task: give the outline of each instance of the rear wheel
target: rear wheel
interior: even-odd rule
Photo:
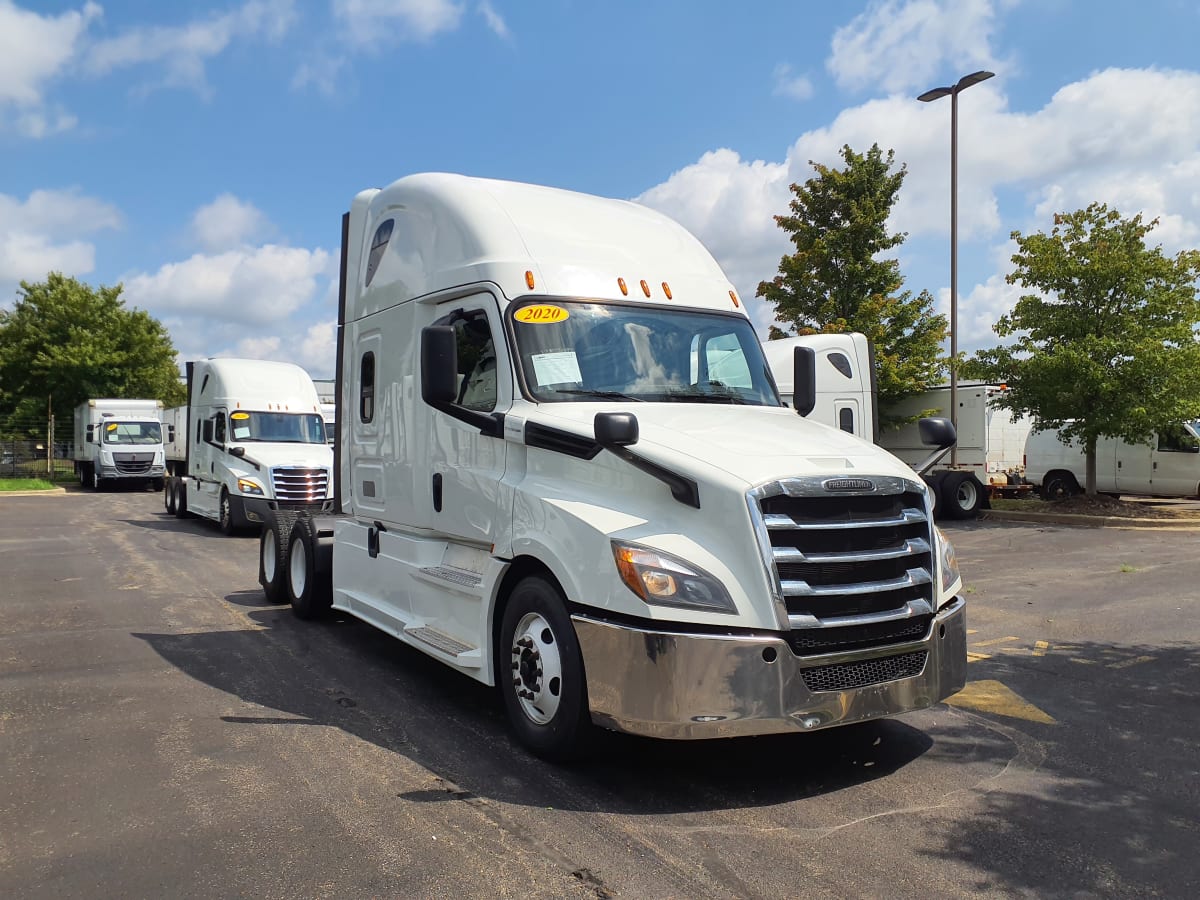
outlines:
[[[164,503],[167,514],[172,516],[176,514],[176,499],[174,482],[168,482],[163,489],[164,499]]]
[[[182,481],[174,481],[175,513],[176,518],[186,518],[188,514],[187,509],[187,493],[186,484]]]
[[[510,722],[520,742],[536,755],[551,760],[566,760],[579,755],[591,727],[582,659],[576,635],[558,587],[542,576],[530,576],[521,580],[512,591],[503,617],[496,654],[497,680]]]
[[[271,524],[264,527],[260,536],[260,552],[259,581],[268,602],[278,604],[288,603],[290,599],[286,583],[287,561],[287,547],[280,539],[277,524]]]
[[[944,511],[949,518],[968,519],[976,517],[982,503],[982,488],[972,473],[955,471],[947,474],[941,485],[941,492]]]
[[[315,560],[315,541],[310,521],[306,518],[299,518],[293,527],[288,545],[286,564],[286,579],[287,593],[296,616],[302,619],[312,619],[319,618],[330,610],[332,605],[332,593],[330,573],[316,573]]]
[[[1049,473],[1043,480],[1042,489],[1042,498],[1051,501],[1066,499],[1073,496],[1079,492],[1078,484],[1070,473],[1062,472]]]

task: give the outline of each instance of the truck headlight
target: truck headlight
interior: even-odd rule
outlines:
[[[961,575],[957,563],[956,553],[951,542],[939,528],[935,527],[936,541],[938,552],[938,565],[940,576],[941,594],[949,594],[961,581]]]
[[[724,613],[737,613],[736,607],[723,585],[712,575],[672,555],[640,545],[613,541],[612,548],[617,568],[623,582],[641,599],[647,604]]]
[[[255,482],[244,478],[239,478],[237,484],[238,489],[242,494],[251,495],[263,495],[264,491],[262,487]]]

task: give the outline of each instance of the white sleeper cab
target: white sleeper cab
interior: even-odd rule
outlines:
[[[319,398],[308,372],[292,363],[242,359],[210,359],[187,363],[188,406],[165,411],[168,428],[167,457],[171,474],[165,486],[164,501],[167,511],[179,517],[194,515],[216,522],[227,535],[266,521],[266,512],[280,507],[295,511],[330,511],[333,453],[327,442]]]
[[[517,737],[536,754],[561,759],[580,750],[591,725],[659,738],[692,739],[819,729],[929,707],[963,687],[966,672],[965,607],[952,547],[932,524],[929,491],[913,470],[865,440],[801,418],[782,404],[750,319],[731,284],[703,246],[677,223],[640,205],[542,187],[444,174],[424,174],[358,194],[345,218],[338,339],[335,515],[272,510],[262,534],[259,576],[267,596],[307,619],[333,607],[359,617],[466,675],[499,689]],[[929,420],[925,433],[943,449],[954,442],[949,422]]]

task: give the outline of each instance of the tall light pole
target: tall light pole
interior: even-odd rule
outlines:
[[[979,71],[962,77],[954,86],[934,88],[920,95],[917,99],[923,102],[930,102],[945,96],[951,96],[951,135],[950,236],[951,258],[950,287],[951,296],[950,309],[950,389],[951,421],[957,430],[957,212],[957,99],[960,92],[995,75],[989,71]],[[951,465],[957,465],[957,442],[951,452]]]

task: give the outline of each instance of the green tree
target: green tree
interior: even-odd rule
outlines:
[[[1170,259],[1159,245],[1150,250],[1145,239],[1159,221],[1144,222],[1140,214],[1127,220],[1100,202],[1084,209],[1055,216],[1051,233],[1011,234],[1018,247],[1008,281],[1029,290],[993,328],[1001,338],[1014,337],[1010,344],[979,352],[965,367],[970,374],[1009,385],[999,405],[1036,418],[1038,430],[1059,429],[1064,443],[1077,438],[1086,453],[1086,493],[1096,493],[1096,443],[1100,437],[1119,437],[1133,443],[1146,442],[1154,432],[1200,416],[1200,347],[1195,330],[1200,319],[1196,280],[1200,275],[1200,251],[1184,251]]]
[[[14,309],[0,311],[0,415],[38,416],[46,412],[48,403],[61,415],[90,397],[114,397],[160,399],[166,406],[183,404],[184,396],[170,336],[163,325],[143,310],[126,308],[120,297],[122,286],[94,288],[59,273],[50,273],[44,282],[21,282]]]
[[[894,151],[884,154],[876,144],[864,155],[844,146],[840,153],[846,167],[839,169],[809,161],[817,174],[802,185],[792,184],[791,215],[775,216],[777,224],[788,233],[796,251],[782,258],[776,278],[759,284],[756,294],[774,305],[776,318],[792,331],[771,327],[769,337],[773,340],[795,334],[862,332],[872,341],[875,351],[880,406],[885,423],[897,425],[910,420],[886,415],[898,400],[924,391],[941,382],[946,370],[940,348],[947,335],[946,317],[933,313],[933,299],[928,291],[904,291],[898,260],[884,255],[904,242],[905,233],[888,234],[887,221],[906,173],[905,165],[894,171]]]

